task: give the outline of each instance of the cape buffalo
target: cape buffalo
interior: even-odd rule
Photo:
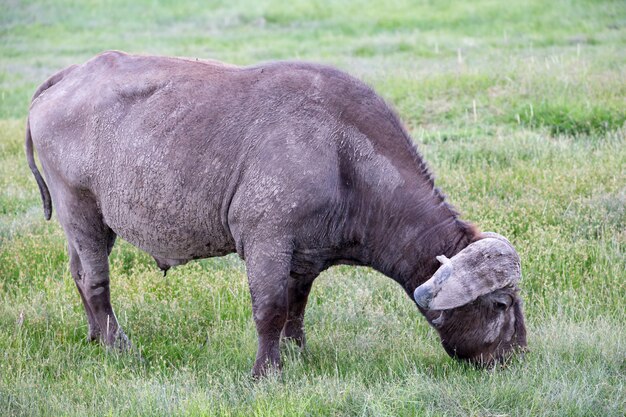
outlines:
[[[50,218],[53,204],[68,241],[70,269],[83,302],[89,324],[89,338],[123,349],[130,347],[110,304],[108,258],[117,235],[152,255],[162,270],[193,260],[237,252],[246,265],[258,338],[258,350],[253,370],[255,377],[280,367],[280,335],[304,346],[304,312],[312,283],[321,271],[338,264],[371,266],[400,284],[440,335],[444,348],[451,356],[484,365],[500,361],[527,343],[519,289],[520,259],[511,244],[499,234],[481,232],[461,219],[437,188],[425,164],[393,110],[364,83],[331,67],[303,62],[275,62],[242,68],[213,61],[133,55],[113,51],[103,53],[81,65],[70,66],[49,78],[34,94],[27,122],[26,154],[43,199],[46,220]],[[40,174],[32,154],[35,147],[48,185]]]

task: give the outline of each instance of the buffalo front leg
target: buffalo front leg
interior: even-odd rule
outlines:
[[[246,265],[252,302],[253,314],[256,326],[258,338],[258,348],[255,362],[252,373],[254,377],[261,377],[272,371],[280,371],[281,366],[280,353],[280,335],[285,323],[287,315],[287,284],[290,268],[291,253],[283,249],[277,248],[276,243],[265,245],[256,245],[246,252]]]
[[[288,283],[288,301],[287,318],[282,333],[282,337],[287,341],[291,341],[295,342],[297,346],[303,349],[306,343],[306,339],[304,327],[304,322],[305,310],[312,284],[315,276],[311,276],[291,274]]]

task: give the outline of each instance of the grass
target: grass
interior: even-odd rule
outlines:
[[[626,212],[626,3],[619,1],[532,0],[514,3],[489,0],[425,2],[394,1],[385,3],[316,1],[209,1],[1,1],[0,6],[0,391],[0,415],[435,415],[626,415]],[[434,334],[403,292],[388,279],[368,269],[343,267],[328,270],[315,284],[307,313],[309,351],[302,355],[286,347],[284,375],[254,383],[248,378],[257,345],[243,264],[235,256],[199,261],[174,269],[163,279],[148,255],[119,240],[111,257],[113,303],[122,324],[144,357],[122,356],[86,342],[86,320],[69,272],[64,236],[57,222],[44,222],[38,192],[23,155],[24,124],[31,93],[53,72],[72,63],[79,63],[105,49],[219,59],[240,64],[277,59],[297,58],[333,64],[368,82],[396,107],[437,176],[437,182],[467,219],[511,238],[523,260],[522,288],[528,324],[530,353],[501,370],[479,371],[448,359]]]

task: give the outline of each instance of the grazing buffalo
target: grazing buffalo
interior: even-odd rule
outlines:
[[[196,259],[236,253],[245,260],[258,336],[258,350],[252,374],[259,376],[280,367],[280,335],[304,346],[304,312],[313,281],[324,270],[336,264],[368,265],[399,283],[440,335],[444,348],[451,356],[482,364],[498,362],[526,344],[525,327],[517,284],[520,278],[520,259],[511,244],[501,235],[481,232],[462,220],[441,194],[403,125],[390,107],[365,84],[342,72],[326,66],[297,62],[280,62],[240,67],[209,61],[105,52],[82,64],[69,67],[50,77],[34,94],[27,123],[26,154],[42,195],[46,220],[50,219],[53,204],[68,240],[70,267],[89,321],[89,338],[126,350],[130,345],[117,320],[110,302],[108,258],[117,235],[152,255],[162,270]],[[34,161],[33,147],[37,150],[47,186]]]

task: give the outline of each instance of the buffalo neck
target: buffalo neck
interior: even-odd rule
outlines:
[[[444,196],[435,186],[433,177],[406,130],[393,111],[383,103],[377,102],[382,105],[369,108],[371,114],[352,114],[353,108],[349,106],[342,115],[346,122],[358,126],[359,135],[347,138],[342,144],[350,150],[339,152],[340,164],[340,173],[356,191],[344,190],[348,202],[342,211],[343,218],[348,218],[347,227],[342,227],[343,241],[356,244],[351,257],[357,263],[370,266],[397,281],[409,293],[432,276],[439,266],[436,256],[440,255],[453,256],[478,238],[478,232],[473,226],[459,219],[458,214],[445,200]],[[355,150],[371,149],[367,160],[354,159]]]
[[[444,255],[450,258],[477,239],[478,233],[474,226],[459,219],[458,214],[444,199],[437,189],[432,188],[428,193],[418,190],[408,192],[400,190],[389,200],[380,200],[367,210],[369,216],[364,222],[361,244],[362,262],[371,267],[397,281],[410,296],[416,287],[426,281],[435,273],[439,266],[436,256]]]

